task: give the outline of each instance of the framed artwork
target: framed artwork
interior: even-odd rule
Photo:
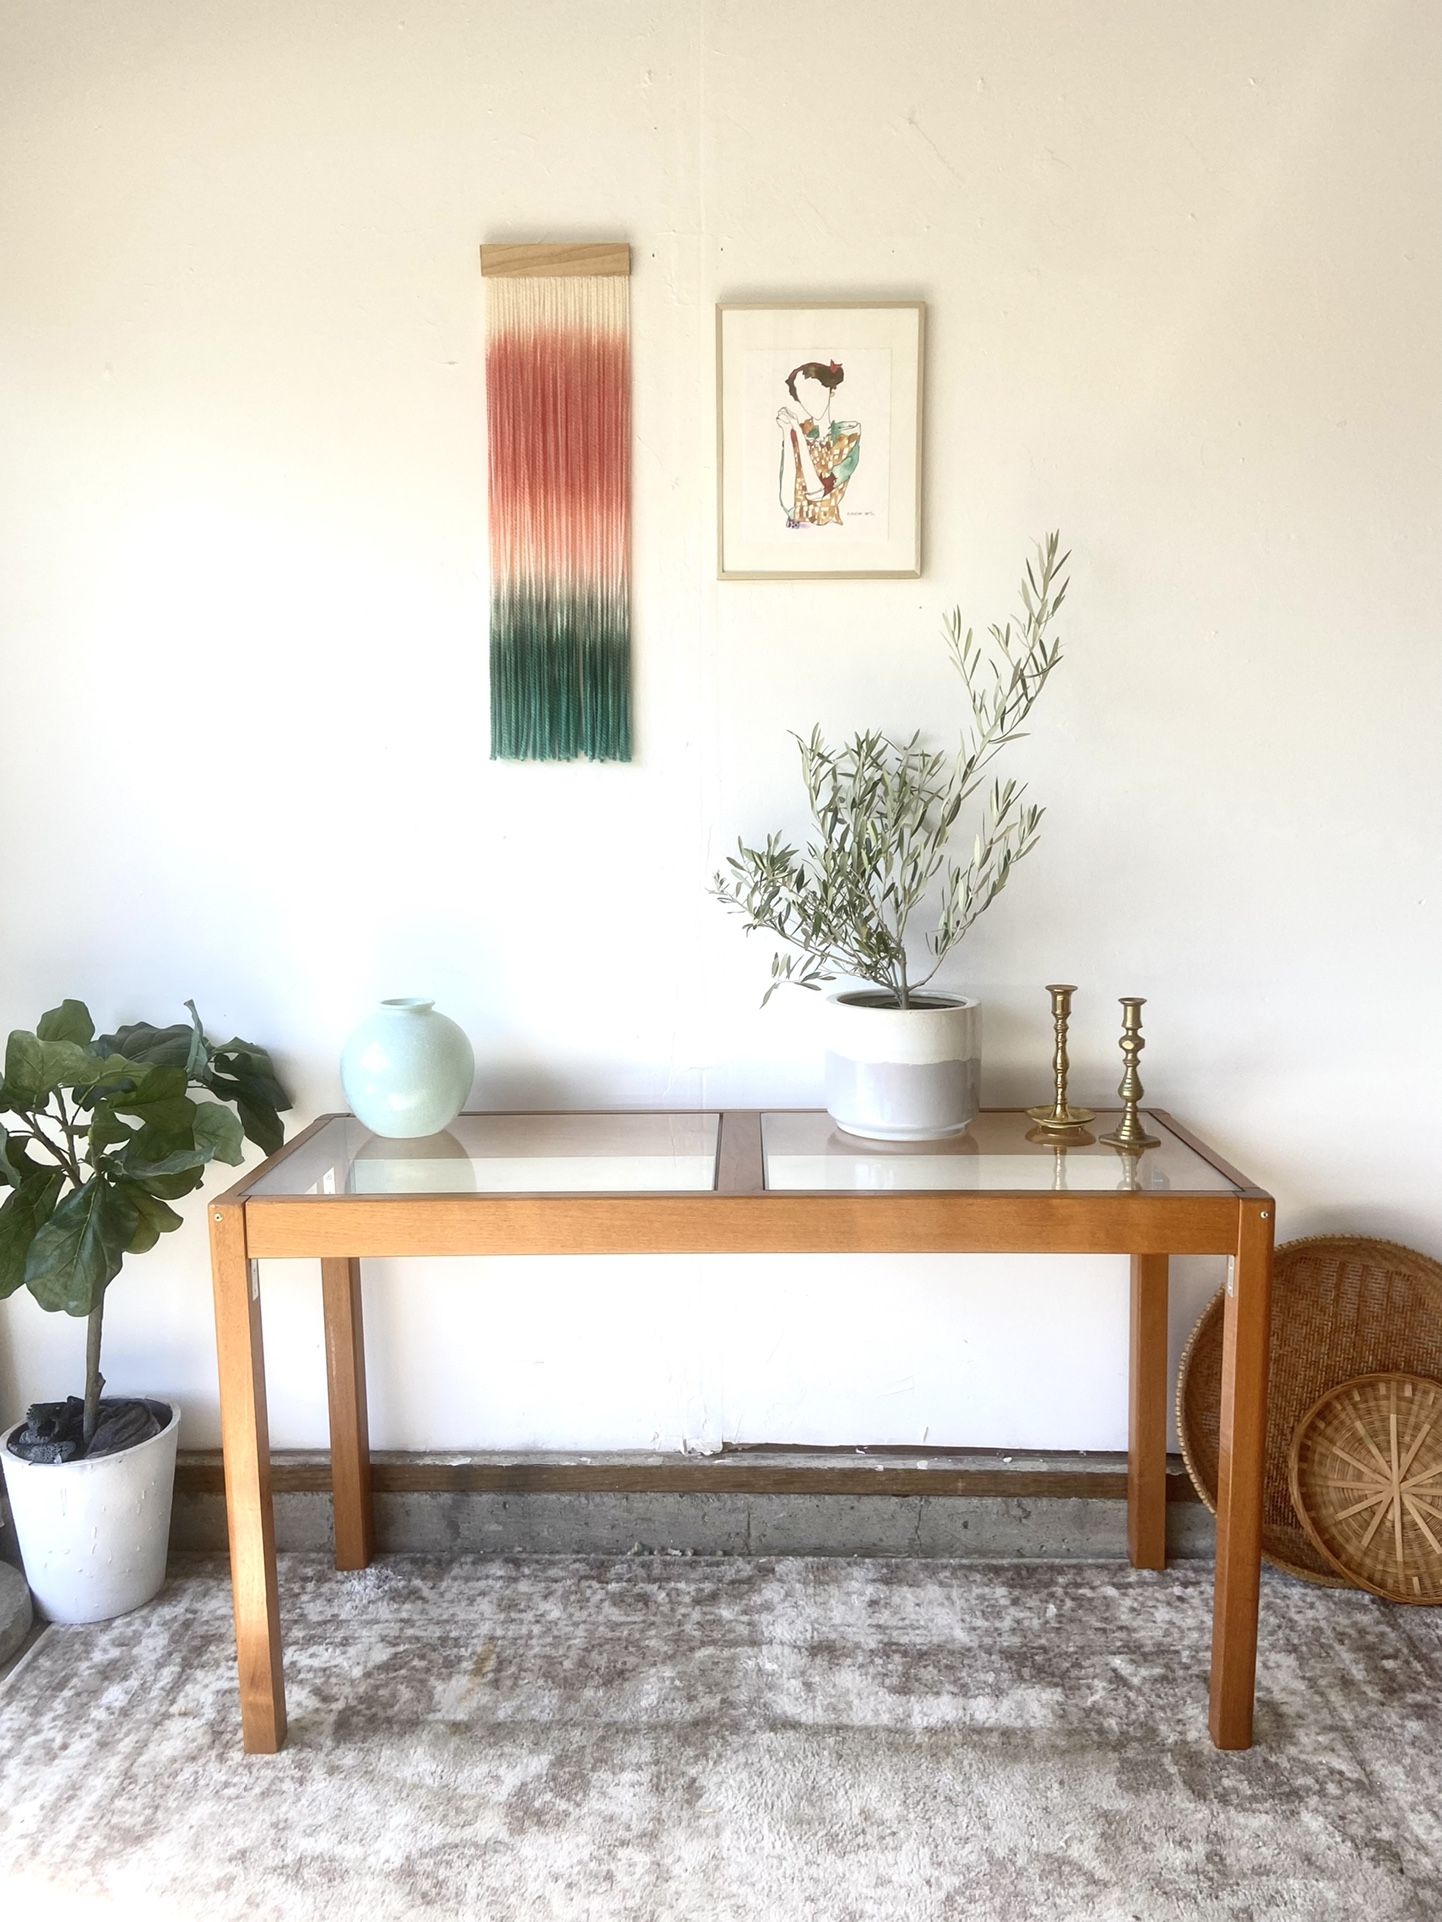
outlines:
[[[924,304],[919,302],[724,304],[717,307],[718,467],[718,574],[720,579],[813,578],[869,579],[914,578],[921,574],[920,537]]]

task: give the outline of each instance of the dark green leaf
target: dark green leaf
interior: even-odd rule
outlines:
[[[266,1083],[258,1083],[245,1073],[221,1074],[212,1070],[205,1083],[218,1098],[236,1105],[245,1135],[267,1154],[274,1152],[281,1144],[285,1133],[274,1105],[267,1097]]]
[[[91,1157],[103,1154],[113,1147],[131,1141],[137,1132],[119,1119],[110,1100],[102,1098],[91,1110],[88,1126],[88,1146]]]
[[[27,1141],[21,1135],[10,1135],[0,1132],[0,1182],[15,1188],[30,1174],[36,1171],[37,1165],[31,1159]]]
[[[112,1034],[99,1037],[94,1045],[97,1052],[120,1055],[140,1065],[187,1069],[193,1029],[188,1023],[175,1024],[162,1029],[143,1022],[126,1025]]]
[[[52,1214],[64,1179],[60,1169],[34,1171],[27,1175],[9,1195],[0,1210],[0,1300],[12,1294],[25,1280],[26,1261],[35,1235]]]
[[[215,1049],[215,1057],[225,1057],[222,1064],[227,1071],[253,1081],[271,1105],[284,1111],[290,1107],[290,1097],[275,1076],[275,1065],[266,1050],[251,1042],[243,1042],[238,1035],[235,1040]]]
[[[187,1090],[189,1084],[184,1069],[166,1065],[156,1065],[143,1070],[133,1088],[117,1092],[110,1099],[118,1112],[140,1116],[150,1121],[160,1106],[178,1101],[188,1101]]]
[[[125,1180],[143,1187],[149,1194],[159,1199],[173,1200],[181,1198],[197,1189],[204,1180],[204,1164],[186,1170],[136,1175],[128,1171]]]
[[[4,1084],[10,1099],[23,1107],[31,1108],[41,1105],[56,1088],[89,1085],[97,1068],[96,1058],[85,1048],[69,1040],[43,1040],[36,1034],[17,1030],[10,1034],[6,1051]]]
[[[80,1001],[67,998],[58,1007],[42,1015],[35,1032],[40,1041],[66,1041],[88,1048],[94,1035],[94,1023],[87,1007]]]
[[[197,1148],[207,1148],[211,1157],[233,1165],[243,1159],[243,1138],[241,1121],[227,1107],[215,1102],[205,1102],[196,1106],[194,1117],[194,1140]]]
[[[9,1034],[5,1059],[4,1088],[11,1102],[24,1107],[32,1107],[44,1098],[43,1045],[36,1035],[17,1029]]]
[[[237,1102],[238,1113],[245,1136],[268,1155],[277,1151],[284,1141],[284,1128],[274,1108],[268,1104],[240,1097]]]
[[[142,1130],[129,1147],[122,1150],[116,1158],[126,1177],[151,1185],[155,1177],[204,1168],[210,1158],[205,1149],[196,1147],[179,1148],[166,1152],[150,1152],[145,1145],[146,1130]]]
[[[106,1287],[119,1271],[127,1248],[139,1225],[138,1209],[128,1195],[95,1175],[80,1188],[65,1196],[31,1242],[23,1279],[43,1309],[87,1316],[102,1298]]]
[[[288,1095],[276,1076],[268,1052],[249,1043],[236,1039],[215,1051],[215,1066],[222,1072],[233,1076],[247,1085],[249,1096],[282,1112],[290,1108]]]
[[[184,1004],[190,1012],[192,1023],[192,1031],[186,1065],[187,1076],[192,1080],[200,1079],[208,1063],[211,1051],[205,1036],[200,1016],[192,998]]]
[[[194,1130],[196,1107],[187,1097],[178,1101],[161,1104],[155,1111],[142,1117],[144,1125],[121,1150],[117,1158],[127,1173],[158,1172],[202,1165],[210,1158],[208,1148],[196,1140]]]
[[[137,1182],[122,1180],[117,1188],[137,1211],[138,1223],[125,1251],[130,1254],[144,1253],[153,1247],[162,1233],[170,1232],[181,1225],[181,1215]]]

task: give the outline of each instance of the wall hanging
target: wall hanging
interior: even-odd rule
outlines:
[[[493,759],[631,759],[628,572],[630,517],[629,246],[609,245],[483,245],[480,265],[488,283],[486,364],[489,466],[491,745]]]
[[[920,527],[924,305],[918,302],[844,303],[726,304],[717,309],[718,445],[718,571],[720,579],[917,577],[921,572]]]

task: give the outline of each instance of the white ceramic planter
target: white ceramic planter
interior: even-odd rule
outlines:
[[[21,1423],[0,1434],[4,1476],[28,1583],[39,1611],[54,1622],[74,1624],[107,1620],[143,1605],[157,1594],[165,1579],[180,1413],[172,1405],[169,1423],[158,1435],[118,1453],[61,1464],[30,1463],[10,1452],[7,1443]]]
[[[828,997],[826,1013],[826,1099],[828,1112],[843,1132],[867,1138],[904,1141],[933,1139],[964,1133],[978,1112],[980,1088],[980,1004],[974,998],[927,996],[923,1004],[901,1011],[876,992],[854,992]]]

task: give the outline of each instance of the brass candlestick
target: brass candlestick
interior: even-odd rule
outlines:
[[[1119,998],[1123,1011],[1123,1031],[1119,1042],[1124,1058],[1124,1068],[1118,1091],[1122,1104],[1122,1117],[1115,1130],[1100,1137],[1101,1141],[1123,1150],[1140,1150],[1161,1144],[1160,1139],[1147,1133],[1139,1119],[1138,1106],[1144,1090],[1139,1076],[1137,1059],[1145,1043],[1141,1033],[1140,1009],[1145,1003],[1145,997],[1125,996]]]
[[[1026,1114],[1041,1127],[1048,1129],[1074,1129],[1095,1118],[1093,1110],[1069,1107],[1067,1097],[1068,1056],[1067,1043],[1071,998],[1076,991],[1074,984],[1049,984],[1055,1035],[1054,1070],[1055,1092],[1053,1105],[1029,1108]]]

